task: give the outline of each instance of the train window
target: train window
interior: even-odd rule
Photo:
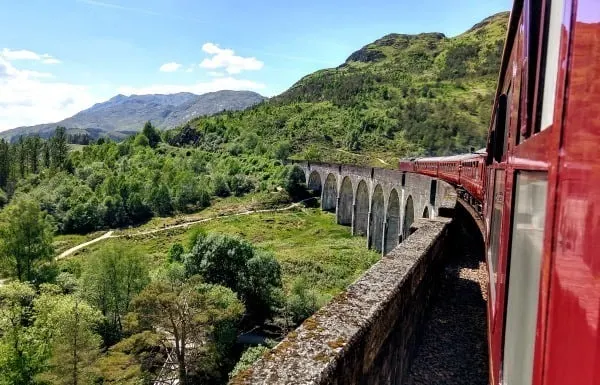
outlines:
[[[543,78],[543,89],[541,119],[541,126],[535,131],[547,129],[553,123],[554,115],[555,93],[556,93],[559,67],[560,42],[562,31],[562,24],[564,0],[551,0],[550,4],[547,38],[545,42],[545,48],[546,52],[542,55],[545,69]]]
[[[487,258],[489,267],[490,283],[490,293],[492,306],[491,307],[493,313],[495,310],[497,270],[500,248],[500,242],[502,215],[502,210],[504,203],[504,184],[505,170],[496,170],[494,180],[494,190],[493,199],[491,203],[492,207],[490,232],[489,237],[489,247],[487,253]]]
[[[493,141],[493,147],[492,151],[493,155],[493,159],[497,162],[501,162],[504,153],[505,147],[505,137],[508,133],[507,127],[508,119],[507,119],[509,111],[507,104],[508,98],[506,94],[499,96],[497,109],[496,114],[496,118]]]
[[[520,130],[519,143],[530,135],[531,128],[534,123],[533,117],[537,109],[534,109],[536,93],[537,88],[541,86],[542,79],[538,79],[537,73],[540,63],[538,53],[540,48],[541,26],[543,22],[544,14],[542,11],[542,2],[529,0],[527,3],[527,14],[528,24],[527,53],[528,62],[527,69],[527,77],[529,85],[527,88],[527,93],[526,97],[527,103],[527,121],[523,130]],[[540,86],[535,86],[536,79],[540,84]]]
[[[533,365],[541,266],[546,205],[547,183],[546,173],[536,172],[518,172],[515,179],[515,196],[513,213],[511,243],[508,270],[508,294],[504,341],[503,384],[510,385],[532,384]]]

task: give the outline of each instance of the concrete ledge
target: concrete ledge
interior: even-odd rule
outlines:
[[[417,221],[416,231],[348,288],[310,318],[246,371],[239,373],[229,384],[399,384],[405,382],[430,296],[435,287],[450,223],[449,219]]]

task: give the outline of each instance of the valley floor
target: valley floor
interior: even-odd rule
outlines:
[[[191,237],[199,231],[240,235],[259,248],[272,252],[281,264],[285,288],[289,288],[298,277],[304,278],[309,286],[322,294],[335,295],[343,290],[380,258],[377,252],[367,250],[365,238],[351,236],[350,228],[335,224],[335,215],[314,208],[306,207],[301,203],[275,209],[251,211],[251,202],[234,202],[230,205],[223,203],[195,215],[173,218],[158,218],[140,227],[118,231],[103,235],[106,239],[72,250],[72,254],[60,262],[77,261],[85,263],[85,257],[112,245],[120,245],[139,250],[145,257],[149,265],[155,268],[164,263],[169,249],[176,242],[186,245]],[[58,236],[57,244],[62,244],[65,240]],[[63,236],[70,240],[73,236]]]

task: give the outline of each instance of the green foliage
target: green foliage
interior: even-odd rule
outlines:
[[[64,127],[57,127],[54,136],[50,140],[49,145],[50,151],[51,165],[56,169],[64,169],[67,164],[69,148],[67,143],[67,139],[66,130]]]
[[[26,327],[28,323],[32,322],[33,316],[31,307],[35,294],[33,287],[25,283],[13,282],[0,286],[0,374],[0,385],[27,385],[36,383],[35,378],[44,368],[45,354],[43,341],[38,338],[31,328]]]
[[[161,138],[160,134],[156,128],[152,125],[150,121],[146,122],[142,130],[142,134],[147,138],[148,142],[148,143],[152,148],[156,147],[159,142],[161,142]]]
[[[134,144],[135,146],[146,147],[150,146],[150,143],[148,137],[144,134],[139,134],[135,136]]]
[[[100,310],[106,321],[101,328],[105,343],[109,345],[120,339],[123,331],[123,318],[129,310],[130,302],[149,282],[149,274],[140,254],[134,249],[115,246],[104,248],[91,256],[85,265],[82,276],[82,289],[84,297],[93,305]]]
[[[51,258],[53,254],[52,242],[53,230],[46,213],[41,210],[38,203],[27,199],[17,199],[4,209],[0,214],[0,255],[2,267],[20,280],[30,281],[35,280],[36,267],[42,262]]]
[[[144,331],[133,335],[121,341],[110,348],[106,354],[100,358],[95,364],[95,370],[98,374],[97,383],[120,385],[137,385],[150,383],[154,376],[152,373],[163,366],[166,357],[161,350],[161,336],[150,331]]]
[[[58,288],[48,287],[35,301],[34,308],[36,313],[35,328],[47,338],[50,355],[47,364],[49,368],[39,375],[40,380],[56,384],[74,385],[93,383],[94,375],[91,365],[100,354],[101,337],[93,331],[102,321],[102,316],[99,311],[93,308],[76,295],[67,295],[57,294]]]
[[[180,342],[175,347],[178,366],[179,384],[188,384],[200,382],[208,378],[213,378],[218,375],[221,362],[228,352],[218,350],[220,346],[230,346],[233,342],[216,339],[228,333],[216,332],[224,325],[237,325],[244,312],[244,307],[233,291],[221,286],[202,283],[198,276],[185,280],[175,279],[173,275],[168,274],[172,279],[154,281],[143,290],[133,302],[134,315],[144,327],[155,329],[166,339],[171,337]],[[195,349],[189,347],[193,344]]]
[[[212,181],[212,185],[213,193],[215,196],[224,197],[231,195],[231,191],[229,186],[227,183],[225,176],[221,174],[217,174],[213,176]]]
[[[179,243],[174,243],[169,250],[168,254],[168,258],[169,262],[182,262],[182,258],[184,253],[184,249],[182,245]]]
[[[271,316],[279,303],[281,283],[281,270],[279,264],[272,255],[257,251],[249,242],[237,237],[218,234],[211,234],[207,236],[199,236],[190,252],[184,256],[184,264],[187,276],[199,274],[208,282],[228,287],[240,295],[246,305],[249,314],[260,321]]]
[[[271,349],[265,346],[260,345],[246,349],[232,371],[231,371],[228,378],[232,378],[239,373],[249,368],[260,358],[267,352]]]
[[[290,155],[292,150],[290,142],[286,140],[283,141],[276,144],[275,151],[274,155],[276,159],[283,161],[287,160],[287,159]]]
[[[307,280],[302,276],[295,280],[291,290],[290,296],[287,299],[286,308],[286,312],[294,325],[298,325],[318,310],[327,300],[326,298],[320,296],[316,291],[309,289]]]
[[[300,167],[293,165],[287,167],[286,172],[284,187],[289,194],[292,198],[297,199],[302,198],[308,196],[307,188],[306,179],[304,172]]]

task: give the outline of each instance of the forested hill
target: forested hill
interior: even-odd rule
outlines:
[[[471,146],[480,147],[484,144],[508,21],[508,13],[500,13],[484,20],[463,34],[450,38],[440,33],[424,33],[416,35],[389,34],[351,54],[345,62],[336,68],[320,70],[303,78],[282,94],[249,110],[193,120],[190,127],[204,134],[200,142],[211,147],[225,137],[229,145],[255,135],[259,138],[268,138],[269,143],[278,140],[288,140],[295,155],[301,158],[380,164],[376,157],[392,163],[399,157],[411,154],[449,154],[467,151]]]

